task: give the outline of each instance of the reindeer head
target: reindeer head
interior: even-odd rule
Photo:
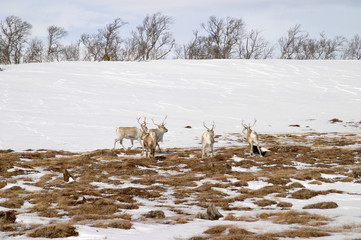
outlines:
[[[166,115],[162,123],[160,124],[156,124],[153,119],[152,117],[152,120],[153,124],[157,126],[158,128],[159,129],[164,132],[168,132],[168,130],[165,126],[165,121],[167,118],[167,117]]]
[[[140,122],[140,118],[141,118],[140,116],[138,119],[137,117],[137,122],[138,122],[141,128],[142,132],[147,132],[148,130],[147,126],[146,119],[147,118],[143,117],[144,118],[143,123]]]
[[[256,124],[256,120],[255,118],[253,125],[251,126],[249,123],[248,126],[243,123],[243,119],[242,122],[242,124],[244,128],[243,129],[242,131],[246,136],[250,134],[252,130],[251,131],[251,127],[252,127]]]
[[[212,127],[210,130],[207,126],[206,126],[204,122],[203,121],[203,125],[207,130],[207,132],[211,134],[213,136],[214,136],[214,132],[215,124],[213,120]]]

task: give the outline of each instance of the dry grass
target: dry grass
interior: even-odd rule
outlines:
[[[161,210],[153,210],[143,215],[147,218],[150,218],[161,219],[165,218],[165,215],[163,211]]]
[[[34,237],[41,238],[39,237],[48,238],[64,238],[74,236],[78,236],[78,232],[75,231],[75,227],[67,223],[62,223],[60,224],[51,224],[47,226],[38,228],[36,229],[32,232],[27,235],[30,237]]]
[[[338,204],[334,202],[319,202],[321,203],[317,203],[304,206],[303,209],[333,209],[338,207]]]
[[[319,215],[294,211],[292,203],[283,200],[288,198],[301,199],[306,203],[304,209],[314,208],[325,209],[337,207],[337,203],[326,203],[307,204],[308,200],[316,196],[342,192],[334,190],[316,191],[308,189],[294,179],[319,185],[335,182],[360,182],[361,171],[359,167],[361,150],[356,144],[361,144],[358,135],[350,134],[329,135],[320,133],[261,135],[262,145],[271,150],[264,158],[250,156],[247,147],[222,147],[216,149],[216,157],[200,160],[200,149],[164,149],[165,153],[152,160],[140,156],[140,148],[131,151],[101,149],[84,153],[75,153],[42,149],[17,152],[10,150],[0,150],[0,190],[1,206],[18,211],[26,211],[54,219],[54,224],[36,229],[26,229],[15,223],[9,223],[4,231],[8,230],[14,234],[30,234],[42,237],[51,236],[51,230],[59,235],[74,232],[71,224],[55,224],[56,218],[66,216],[71,218],[71,223],[93,226],[130,229],[135,221],[153,222],[157,219],[170,224],[183,224],[194,220],[194,213],[188,209],[197,207],[205,210],[212,202],[224,216],[223,220],[242,222],[270,221],[275,224],[290,225],[290,230],[277,233],[258,234],[232,225],[219,225],[192,239],[276,239],[282,237],[294,238],[296,237],[307,238],[324,236],[333,230],[323,227],[332,219]],[[143,213],[141,200],[152,203],[155,210],[161,207],[173,213],[167,217],[161,209]],[[30,192],[15,183],[20,180],[31,186],[38,186],[43,190]],[[249,186],[249,181],[261,181],[271,184],[253,191]],[[65,168],[76,178],[76,182],[65,182],[63,178]],[[331,174],[347,176],[333,179],[323,179],[321,174]],[[142,217],[133,219],[126,210],[137,210]],[[29,174],[47,171],[39,179],[31,179]],[[259,206],[254,209],[243,205],[244,201]],[[22,210],[25,200],[33,205],[29,208]],[[250,171],[231,171],[238,168],[250,169]],[[251,167],[256,167],[259,171],[251,171]],[[235,156],[243,160],[233,161]],[[10,184],[15,184],[12,188],[6,188]],[[347,231],[344,227],[336,231]],[[297,165],[307,166],[301,169]],[[317,225],[317,230],[312,228]]]
[[[316,228],[302,227],[303,228],[294,229],[285,231],[280,233],[274,234],[275,237],[280,238],[313,238],[330,236],[331,234],[327,232]]]
[[[268,213],[261,213],[259,216],[260,219],[266,220],[270,220],[275,223],[280,224],[299,224],[309,226],[318,226],[326,224],[326,223],[332,219],[330,219],[324,216],[316,214],[312,214],[305,212],[300,212],[291,210],[291,211],[280,212]]]
[[[261,199],[263,200],[258,200],[253,203],[261,207],[264,207],[277,204],[277,202],[272,200],[266,199]]]

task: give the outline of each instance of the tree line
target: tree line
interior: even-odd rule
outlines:
[[[172,53],[175,58],[188,59],[266,59],[270,58],[291,59],[361,59],[361,40],[359,35],[355,34],[353,38],[347,39],[342,36],[328,37],[323,31],[318,38],[311,38],[307,32],[302,30],[300,24],[290,27],[285,36],[280,37],[276,44],[271,44],[260,34],[263,32],[254,29],[247,31],[244,21],[240,18],[227,17],[223,18],[212,16],[205,22],[200,24],[200,29],[193,30],[193,37],[186,44],[177,44],[169,28],[174,22],[173,18],[158,12],[145,17],[140,25],[133,30],[125,37],[120,34],[120,29],[128,23],[119,18],[115,19],[110,23],[99,29],[94,33],[83,33],[79,40],[68,45],[64,45],[61,41],[68,33],[64,28],[53,25],[47,28],[46,43],[38,38],[31,38],[32,25],[16,16],[9,16],[0,22],[0,64],[9,64],[49,62],[58,61],[140,61],[164,59]]]

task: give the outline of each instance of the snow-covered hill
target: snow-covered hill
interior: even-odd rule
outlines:
[[[216,134],[238,133],[242,130],[241,121],[250,122],[257,118],[256,130],[261,133],[267,133],[317,131],[360,131],[346,122],[359,122],[361,118],[361,61],[297,61],[275,60],[250,61],[244,60],[208,60],[200,61],[178,60],[166,60],[147,62],[66,62],[1,66],[0,77],[0,148],[17,150],[47,148],[80,151],[113,147],[116,126],[137,126],[136,117],[146,116],[151,128],[151,118],[160,123],[167,116],[166,125],[169,131],[164,137],[163,147],[199,147],[199,137],[204,130],[203,121],[209,124],[214,120],[216,125]],[[335,117],[344,122],[333,124],[328,122]],[[220,140],[218,145],[227,144]],[[300,125],[300,127],[292,127],[288,125]],[[191,128],[185,128],[188,124]]]

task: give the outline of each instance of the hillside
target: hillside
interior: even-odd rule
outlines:
[[[198,147],[200,136],[204,130],[202,123],[216,122],[216,134],[236,133],[242,130],[242,119],[247,123],[257,119],[256,130],[263,133],[301,132],[308,131],[326,132],[333,131],[344,132],[361,130],[351,126],[361,120],[360,114],[361,94],[361,61],[290,61],[274,60],[256,61],[234,60],[206,60],[202,61],[168,60],[148,62],[68,62],[3,66],[4,71],[0,71],[0,148],[20,150],[45,148],[59,150],[68,150],[81,151],[112,147],[115,136],[115,126],[137,126],[136,117],[146,116],[151,127],[151,118],[160,123],[167,116],[166,125],[169,131],[163,140],[166,147]],[[329,119],[339,118],[343,123],[330,124]],[[301,125],[297,129],[289,125]],[[192,129],[184,129],[189,125]]]
[[[222,60],[194,61],[168,60],[148,62],[70,62],[1,66],[0,77],[0,239],[14,240],[25,239],[95,239],[220,240],[245,239],[249,240],[306,239],[344,240],[361,238],[361,179],[361,117],[360,113],[361,93],[361,61],[291,61],[269,60],[262,61]],[[113,149],[116,126],[137,126],[136,117],[147,117],[148,127],[153,127],[152,117],[157,124],[165,120],[168,131],[164,136],[163,153],[156,153],[155,160],[146,159],[141,153],[138,141],[132,150]],[[242,121],[252,123],[257,118],[254,128],[259,133],[261,146],[266,152],[265,157],[251,155],[242,135]],[[200,137],[204,131],[203,122],[209,125],[215,121],[215,156],[201,160]],[[222,216],[217,220],[204,219],[209,206],[214,206]],[[125,147],[130,145],[129,140],[124,140]],[[74,179],[67,179],[69,173]]]

